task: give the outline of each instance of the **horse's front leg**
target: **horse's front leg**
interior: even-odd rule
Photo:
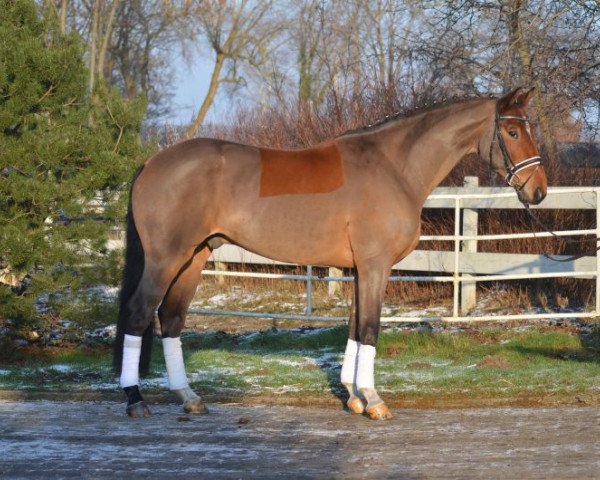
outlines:
[[[351,318],[350,337],[347,344],[342,371],[342,382],[349,391],[348,409],[356,413],[362,413],[364,408],[369,418],[379,420],[388,419],[393,416],[375,389],[374,376],[374,363],[376,352],[375,348],[379,331],[381,306],[389,276],[391,265],[384,261],[376,262],[372,261],[363,265],[357,264],[357,281],[356,331],[353,339],[353,327]],[[366,405],[362,402],[363,397]]]
[[[362,414],[365,409],[365,404],[356,384],[356,377],[358,356],[358,352],[360,344],[352,338],[348,338],[343,361],[341,373],[341,382],[348,391],[349,397],[346,403],[347,408],[353,413],[358,414]]]
[[[358,335],[357,326],[356,304],[357,290],[357,282],[354,282],[351,310],[348,326],[348,337],[341,372],[341,382],[348,391],[349,397],[346,403],[347,408],[353,413],[358,414],[362,414],[365,409],[364,402],[356,386],[356,376],[359,344],[356,340]]]

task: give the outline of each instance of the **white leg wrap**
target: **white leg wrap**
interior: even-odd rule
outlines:
[[[142,337],[140,337],[124,334],[123,354],[120,381],[120,386],[123,388],[138,385],[139,383],[139,363],[142,341]]]
[[[163,349],[168,376],[169,388],[171,390],[178,390],[188,387],[188,380],[185,372],[185,368],[183,359],[183,355],[180,337],[172,338],[162,338]]]
[[[200,398],[191,388],[187,387],[186,387],[182,389],[177,389],[173,390],[173,391],[180,400],[184,403],[191,400],[200,400]]]
[[[359,343],[353,340],[348,339],[341,371],[341,383],[345,385],[351,385],[355,383],[355,378],[357,366],[357,355],[359,347]]]
[[[358,362],[356,378],[356,385],[359,390],[366,389],[374,389],[374,361],[376,353],[375,347],[361,344],[359,349],[358,358]]]

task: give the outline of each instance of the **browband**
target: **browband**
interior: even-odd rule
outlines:
[[[500,114],[497,118],[500,120],[511,119],[526,122],[526,123],[529,122],[529,118],[525,116],[500,116]]]

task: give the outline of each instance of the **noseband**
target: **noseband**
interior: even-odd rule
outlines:
[[[520,180],[518,173],[534,165],[539,166],[541,163],[541,158],[539,155],[528,158],[515,164],[512,160],[510,154],[500,131],[499,124],[500,120],[515,120],[523,122],[529,126],[529,118],[525,116],[501,116],[496,108],[494,133],[489,152],[490,164],[492,160],[492,152],[494,141],[497,141],[501,151],[506,171],[505,181],[509,186],[513,186],[518,191],[522,190],[530,180],[537,169],[537,166],[528,177],[524,183],[513,185],[513,180],[515,177]]]

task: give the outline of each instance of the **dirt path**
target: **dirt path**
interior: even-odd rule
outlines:
[[[153,418],[134,420],[124,417],[124,404],[110,402],[0,401],[0,478],[194,478],[203,479],[358,478],[396,479],[539,478],[600,478],[600,409],[596,407],[539,409],[397,410],[394,421],[378,423],[334,409],[266,406],[211,405],[211,415],[196,417],[183,416],[177,405],[153,405]]]

